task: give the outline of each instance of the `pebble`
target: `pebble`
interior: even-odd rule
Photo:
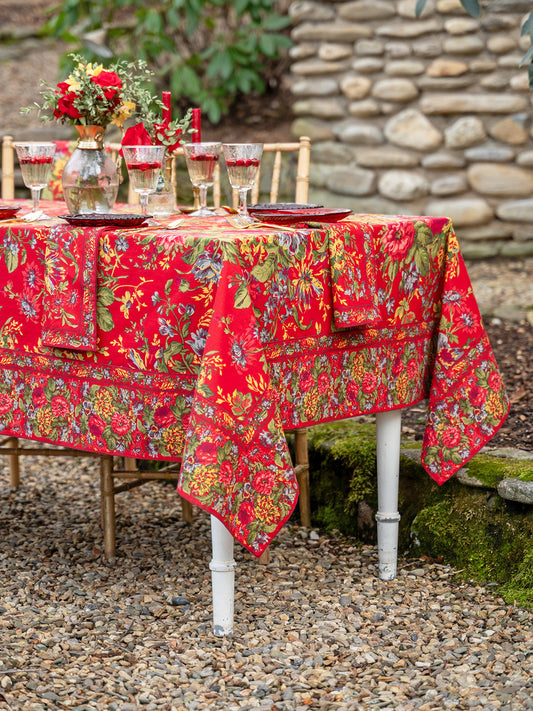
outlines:
[[[271,563],[262,566],[240,547],[236,547],[235,631],[228,638],[217,638],[211,632],[210,529],[208,516],[196,509],[194,524],[184,524],[174,487],[159,481],[120,496],[117,502],[117,558],[114,567],[107,566],[101,555],[102,543],[99,525],[98,471],[91,460],[44,461],[28,457],[22,463],[22,488],[10,492],[6,470],[0,476],[0,600],[0,709],[28,711],[67,708],[77,711],[223,711],[360,711],[367,708],[431,711],[454,709],[531,711],[531,683],[533,659],[532,612],[503,602],[495,589],[457,581],[450,566],[400,556],[397,579],[389,582],[379,581],[375,546],[358,546],[337,534],[307,531],[289,522],[271,545]]]

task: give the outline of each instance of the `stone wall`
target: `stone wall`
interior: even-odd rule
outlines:
[[[533,95],[529,88],[527,67],[518,67],[529,46],[529,38],[520,36],[521,25],[533,6],[530,0],[484,0],[480,19],[468,16],[458,0],[429,0],[421,18],[415,19],[415,0],[298,0],[289,7],[292,20],[291,80],[294,117],[292,128],[294,135],[310,135],[313,141],[310,194],[310,202],[351,208],[356,212],[451,216],[466,258],[498,256],[517,257],[533,255],[533,132],[530,115]]]

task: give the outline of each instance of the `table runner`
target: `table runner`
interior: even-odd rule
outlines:
[[[297,486],[283,430],[406,406],[429,396],[429,412],[422,457],[425,468],[438,483],[443,483],[492,437],[507,415],[508,403],[450,221],[444,218],[405,218],[362,215],[322,229],[233,230],[220,218],[187,221],[184,229],[103,229],[99,231],[97,351],[85,352],[45,347],[41,338],[44,287],[43,256],[50,229],[17,224],[0,225],[5,250],[1,256],[0,334],[2,377],[0,384],[0,431],[77,448],[151,459],[182,459],[178,492],[220,518],[243,545],[259,556],[291,513],[297,500]],[[354,320],[371,322],[350,327]]]

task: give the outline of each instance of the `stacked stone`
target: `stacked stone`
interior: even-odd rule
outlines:
[[[299,0],[291,4],[290,13],[294,25],[291,74],[294,116],[293,135],[309,135],[313,141],[310,192],[310,201],[326,205],[348,207],[357,212],[451,216],[466,257],[533,256],[533,132],[530,119],[531,96],[527,66],[519,66],[530,44],[528,37],[521,37],[521,26],[532,8],[530,0],[484,0],[480,19],[468,17],[459,0],[428,0],[421,18],[415,19],[415,0]]]

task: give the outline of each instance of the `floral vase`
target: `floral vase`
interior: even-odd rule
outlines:
[[[105,129],[93,125],[85,126],[77,125],[79,136],[77,146],[64,167],[62,175],[62,185],[64,197],[70,214],[103,213],[110,213],[116,200],[119,184],[119,175],[117,166],[110,155],[105,150],[103,141]]]
[[[167,156],[163,167],[160,173],[156,190],[148,195],[148,213],[155,217],[167,217],[177,211],[174,187],[172,183],[172,159]]]

